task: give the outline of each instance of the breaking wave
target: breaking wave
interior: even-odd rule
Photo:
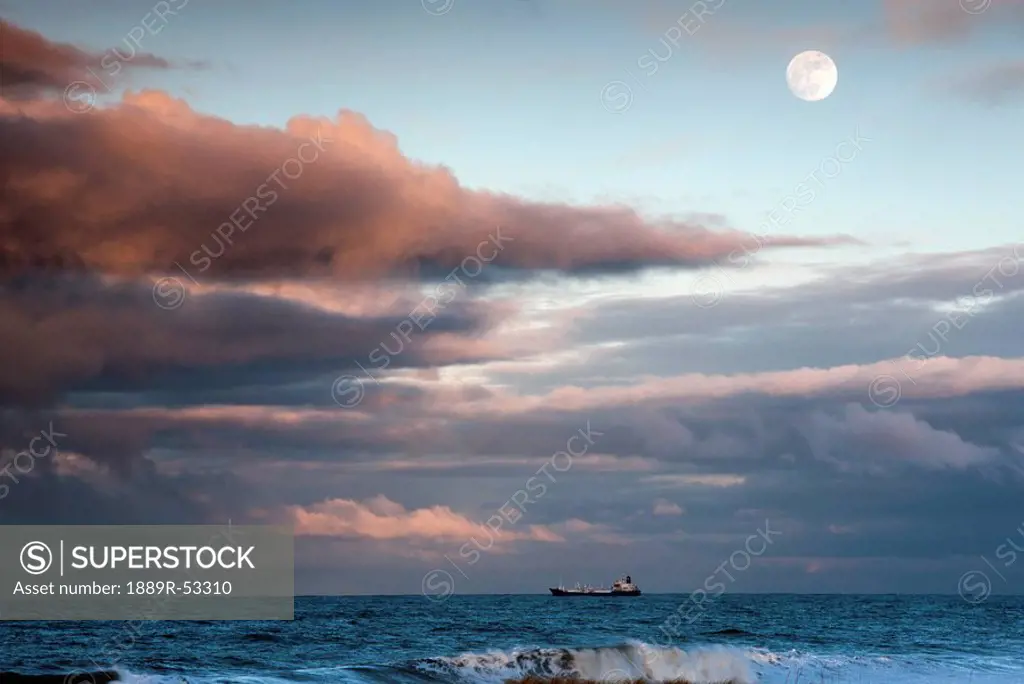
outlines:
[[[275,672],[227,671],[172,673],[145,673],[122,671],[90,671],[67,674],[25,674],[0,671],[1,684],[147,684],[505,684],[509,682],[541,683],[559,681],[608,683],[642,681],[654,684],[685,682],[692,684],[790,684],[794,681],[837,682],[881,681],[908,684],[961,683],[969,678],[976,684],[1020,682],[1020,662],[1013,656],[991,656],[966,663],[952,663],[944,659],[904,662],[882,655],[827,655],[789,651],[777,654],[762,648],[743,649],[725,646],[663,647],[633,641],[614,646],[565,648],[527,648],[505,651],[497,650],[397,663],[311,668],[294,667]]]
[[[749,655],[737,649],[712,646],[688,649],[652,646],[641,642],[630,642],[614,646],[589,648],[537,648],[464,654],[452,657],[435,657],[403,664],[307,669],[298,669],[284,676],[249,676],[218,673],[189,675],[145,674],[124,671],[76,673],[77,676],[3,674],[3,684],[81,684],[103,684],[119,680],[127,684],[222,684],[226,682],[245,682],[249,684],[286,684],[293,681],[356,684],[499,684],[519,680],[542,682],[560,678],[606,682],[645,680],[652,683],[684,681],[694,684],[753,684],[758,680],[751,671]]]
[[[448,678],[440,680],[472,684],[498,684],[506,681],[531,677],[546,679],[561,677],[610,682],[643,679],[653,682],[687,681],[696,684],[716,684],[724,682],[739,684],[753,684],[757,679],[750,669],[751,661],[743,651],[724,647],[709,647],[688,649],[652,646],[641,642],[630,642],[612,647],[556,649],[533,649],[509,652],[497,651],[481,654],[472,653],[450,658],[433,658],[418,664],[418,668]]]
[[[367,684],[504,684],[508,682],[527,681],[531,684],[566,679],[577,682],[594,681],[609,683],[642,680],[655,684],[663,682],[687,682],[691,684],[753,684],[758,680],[751,670],[751,661],[747,654],[737,649],[713,646],[689,649],[653,646],[640,642],[630,642],[615,646],[588,648],[534,648],[506,651],[497,650],[480,653],[466,653],[458,656],[429,658],[399,666],[373,666],[313,671],[305,670],[298,674],[325,681]]]

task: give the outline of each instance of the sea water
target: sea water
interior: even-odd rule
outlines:
[[[422,597],[301,597],[296,600],[296,620],[284,622],[96,622],[0,623],[0,683],[34,681],[59,684],[101,684],[100,670],[112,670],[127,684],[335,682],[341,684],[362,682],[495,684],[530,674],[612,680],[623,675],[656,681],[683,678],[696,683],[721,682],[902,684],[948,682],[993,683],[1024,682],[1024,597],[991,596],[976,606],[956,596],[813,596],[736,594],[721,596],[691,623],[668,621],[690,599],[684,595],[646,595],[636,598],[562,598],[547,596],[452,596],[440,602]]]

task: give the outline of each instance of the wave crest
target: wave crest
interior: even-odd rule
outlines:
[[[725,647],[682,648],[653,646],[642,642],[630,642],[621,645],[595,648],[535,649],[508,652],[496,651],[481,654],[471,653],[449,658],[432,658],[419,665],[426,670],[455,677],[457,681],[475,684],[498,684],[517,680],[566,678],[604,682],[631,682],[638,679],[654,683],[683,681],[695,684],[754,684],[757,680],[751,669],[751,661],[743,651]]]

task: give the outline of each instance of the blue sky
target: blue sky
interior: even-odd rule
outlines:
[[[0,57],[1,177],[11,179],[0,216],[16,228],[0,244],[0,353],[19,362],[0,372],[0,447],[16,454],[23,436],[54,422],[68,437],[58,457],[0,497],[0,522],[283,522],[296,525],[299,591],[415,593],[432,567],[457,575],[460,593],[535,591],[557,575],[599,583],[622,571],[622,557],[650,591],[688,591],[766,519],[784,535],[737,591],[956,591],[957,579],[1015,533],[1024,486],[1024,280],[1019,195],[1024,95],[1024,2],[975,0],[840,2],[726,0],[669,50],[664,38],[697,7],[668,0],[456,0],[440,15],[418,0],[309,2],[167,0],[181,11],[154,25],[149,2],[0,2],[8,46]],[[450,565],[493,517],[586,424],[603,434],[468,574]],[[838,65],[838,86],[829,98],[809,103],[789,93],[784,72],[794,54],[817,48]],[[66,84],[85,78],[134,32],[144,53],[126,60],[96,107],[80,112],[63,98]],[[230,227],[240,208],[267,196],[268,175],[323,132],[329,140],[246,229]],[[461,290],[444,281],[493,240],[499,225],[511,239]],[[798,212],[784,208],[816,171],[823,181]],[[1024,565],[1010,567],[1000,591],[1024,591]],[[444,299],[428,327],[415,327],[424,303]],[[206,251],[208,266],[184,276],[176,268]],[[652,53],[665,59],[646,75]]]

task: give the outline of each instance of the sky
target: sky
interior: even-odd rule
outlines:
[[[0,524],[286,524],[296,531],[296,589],[301,593],[532,593],[562,582],[606,583],[628,572],[646,592],[692,592],[723,565],[748,556],[729,592],[974,593],[982,575],[993,593],[1024,593],[1024,302],[1019,164],[1024,144],[1024,1],[1010,0],[789,1],[435,0],[78,2],[0,0],[0,178],[0,316]],[[822,101],[801,100],[786,85],[787,64],[804,50],[826,51],[839,71],[835,91]]]

